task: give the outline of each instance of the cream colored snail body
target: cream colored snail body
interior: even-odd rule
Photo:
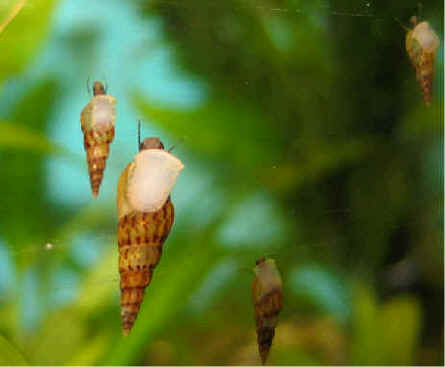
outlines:
[[[173,187],[180,172],[183,168],[181,161],[168,152],[162,149],[144,149],[135,156],[134,163],[129,172],[130,177],[128,188],[128,200],[131,206],[137,210],[147,212],[152,212],[161,208],[167,199]]]

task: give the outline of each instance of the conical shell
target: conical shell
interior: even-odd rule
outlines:
[[[114,138],[114,126],[116,115],[115,109],[116,99],[108,95],[100,94],[92,97],[91,101],[85,107],[81,113],[81,126],[84,137],[84,147],[86,151],[91,186],[94,198],[98,195],[100,185],[102,180],[107,158],[109,154],[109,146]]]
[[[282,281],[274,260],[261,258],[257,261],[257,265],[254,270],[255,274],[252,284],[252,296],[255,312],[257,339],[258,348],[262,363],[265,365],[275,332],[275,328],[278,322],[278,316],[282,307]]]
[[[172,189],[180,172],[184,167],[181,161],[168,152],[162,149],[147,149],[139,152],[136,156],[134,161],[135,163],[130,172],[128,188],[128,199],[129,203],[134,209],[145,212],[152,212],[160,209],[164,204],[169,196]]]
[[[123,334],[128,335],[135,321],[143,300],[145,289],[151,282],[153,271],[159,261],[162,254],[162,246],[168,236],[174,221],[174,208],[169,195],[170,191],[174,184],[168,180],[168,192],[159,209],[150,212],[139,209],[145,207],[139,205],[139,201],[131,195],[141,195],[140,200],[144,204],[152,199],[146,199],[143,195],[151,195],[143,188],[144,184],[153,186],[153,181],[162,180],[164,176],[157,174],[153,167],[162,170],[158,163],[146,166],[146,158],[149,157],[148,162],[154,162],[151,155],[140,154],[155,149],[142,150],[136,157],[135,161],[129,164],[123,172],[119,180],[117,202],[119,223],[118,228],[119,258],[119,269],[121,280],[120,284],[121,292],[121,313]],[[162,159],[166,160],[165,155],[161,154]],[[165,193],[165,186],[160,192]],[[143,180],[140,184],[135,180]],[[136,201],[136,207],[132,204]]]
[[[426,106],[431,104],[432,92],[434,73],[434,67],[435,57],[440,44],[439,38],[434,31],[430,27],[428,23],[424,21],[417,24],[414,29],[408,32],[406,38],[406,49],[409,55],[411,61],[416,71],[416,78],[421,88]]]
[[[169,198],[160,210],[155,212],[147,213],[133,211],[119,219],[118,232],[120,285],[121,293],[120,301],[121,307],[121,315],[123,334],[128,335],[137,317],[144,295],[145,289],[151,282],[153,271],[160,260],[162,253],[162,246],[168,236],[174,220],[174,208]]]

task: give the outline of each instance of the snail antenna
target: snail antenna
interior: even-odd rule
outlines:
[[[423,5],[420,1],[417,5],[418,5],[418,15],[419,19],[422,19]]]
[[[170,153],[179,145],[183,143],[185,139],[183,138],[181,138],[179,142],[176,144],[175,144],[167,150]]]
[[[138,151],[140,150],[141,140],[141,120],[138,120]]]
[[[107,79],[105,73],[103,73],[103,81],[104,91],[105,93],[103,94],[107,94],[108,88],[108,84]]]
[[[89,96],[91,96],[91,92],[90,81],[90,77],[89,75],[86,82],[87,92]]]
[[[408,32],[409,31],[411,30],[403,24],[397,17],[393,17],[393,18],[404,30]]]

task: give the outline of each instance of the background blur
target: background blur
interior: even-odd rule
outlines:
[[[438,54],[432,107],[426,108],[403,44],[411,15],[427,19],[442,39],[444,2],[391,1],[205,0],[93,0],[30,0],[0,34],[0,364],[259,364],[250,287],[256,258],[265,255],[275,258],[284,280],[284,305],[269,358],[270,364],[443,364],[444,323],[443,200],[443,42]],[[159,136],[186,165],[172,194],[177,216],[131,336],[121,337],[116,231],[117,219],[115,200],[118,177],[137,152],[137,119],[143,119],[143,136]],[[116,130],[98,200],[92,200],[79,117],[88,100],[87,79],[107,81],[109,93],[118,99]],[[0,25],[13,8],[24,0],[0,0]]]

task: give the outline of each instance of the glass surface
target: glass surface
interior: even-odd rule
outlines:
[[[260,365],[251,288],[256,260],[262,256],[275,259],[283,281],[283,304],[267,363],[275,365],[401,365],[443,364],[444,323],[443,198],[443,1],[419,1],[180,0],[2,0],[0,10],[0,364],[63,365]],[[170,196],[175,208],[175,220],[130,336],[121,336],[116,197],[119,177],[138,152],[138,119],[141,123],[141,138],[156,137],[185,165]],[[79,114],[92,97],[91,84],[97,80],[104,82],[108,94],[117,98],[115,130],[97,200],[93,200]],[[428,22],[440,39],[440,45],[430,69],[433,81],[430,106],[426,105],[404,42],[413,16]]]

